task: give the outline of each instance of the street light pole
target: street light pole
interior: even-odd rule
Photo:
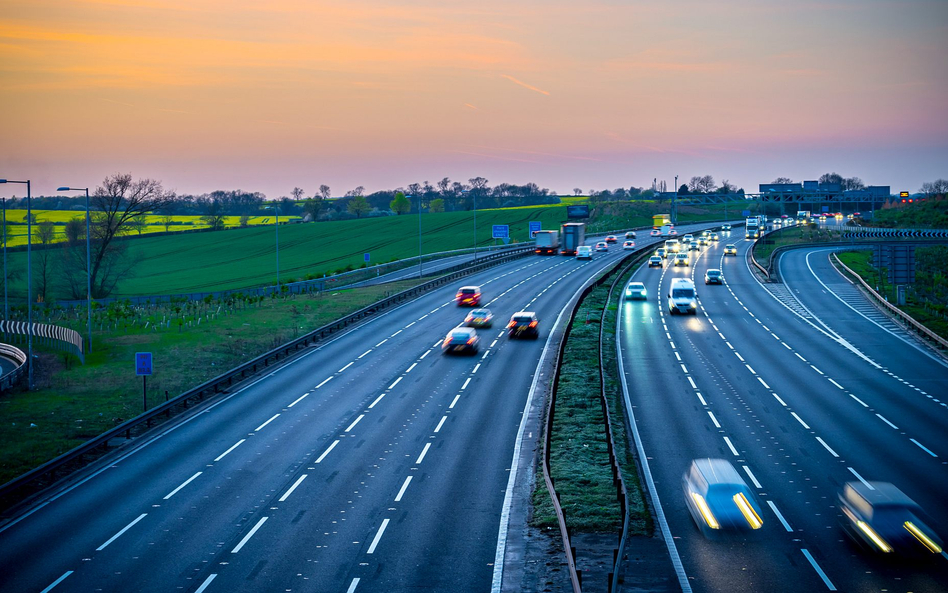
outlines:
[[[476,192],[472,192],[473,207],[474,217],[474,258],[475,262],[477,258],[477,239],[476,232],[477,234],[476,207]]]
[[[423,278],[423,267],[422,244],[422,236],[421,203],[421,196],[420,194],[417,196],[418,200],[418,222],[419,252],[419,279]]]
[[[279,217],[279,210],[278,206],[268,206],[264,209],[274,209],[276,216],[275,228],[276,244],[276,286],[278,295],[280,291],[279,270],[279,237],[278,233]]]
[[[32,390],[33,386],[33,356],[32,347],[33,343],[32,306],[32,277],[31,254],[31,180],[17,181],[4,179],[0,179],[0,184],[13,183],[25,184],[27,187],[27,225],[28,229],[27,262],[28,272],[27,301],[28,323],[27,329],[28,337],[28,389]]]
[[[86,245],[87,257],[86,261],[87,275],[87,330],[88,352],[92,353],[92,330],[91,307],[92,296],[91,293],[91,246],[90,219],[91,215],[89,199],[89,188],[73,188],[65,186],[59,187],[57,191],[85,191],[86,203]]]
[[[6,212],[5,197],[2,198],[3,214],[3,270],[4,278],[3,276],[4,288],[4,320],[9,320],[7,292],[7,260],[6,256],[7,252],[7,232],[5,212]]]

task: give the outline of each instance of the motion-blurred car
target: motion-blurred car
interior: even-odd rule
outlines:
[[[721,228],[722,231],[731,231],[731,225],[729,224],[723,224]]]
[[[881,482],[847,482],[839,494],[839,505],[842,512],[841,525],[848,536],[860,546],[878,553],[917,557],[931,557],[942,553],[943,542],[929,525],[931,521],[918,504],[892,484]]]
[[[507,326],[509,338],[530,338],[534,339],[538,338],[538,320],[535,312],[519,311],[512,315]]]
[[[600,252],[607,252],[608,250],[608,245],[604,242],[597,242],[595,246],[595,251]]]
[[[622,249],[625,250],[634,250],[635,248],[635,242],[631,240],[625,240],[623,244]]]
[[[647,290],[643,282],[631,282],[626,286],[625,295],[625,299],[647,299]]]
[[[700,236],[698,240],[698,245],[705,246],[709,245],[709,238],[706,236]]]
[[[627,240],[634,239],[636,238],[636,234],[634,231],[630,231],[625,233],[625,239]]]
[[[713,242],[719,241],[720,237],[718,232],[714,232],[712,234],[711,232],[709,239]]]
[[[617,243],[617,239],[616,236],[612,235],[608,235],[605,239],[606,244],[607,243]]]
[[[674,266],[689,266],[689,257],[687,253],[680,253],[675,256],[674,261]]]
[[[492,327],[493,315],[489,309],[474,309],[465,316],[464,324],[469,327],[480,328],[488,328]]]
[[[723,459],[702,458],[693,460],[683,477],[682,481],[686,505],[699,530],[706,536],[720,530],[735,530],[742,531],[759,529],[762,525],[761,510],[754,494],[731,463]]]
[[[692,242],[690,243],[689,243],[687,251],[700,251],[700,248],[697,242]]]
[[[737,254],[737,249],[735,245],[731,244],[727,244],[725,247],[724,254],[725,256],[729,255],[736,256]]]
[[[706,271],[704,280],[706,285],[709,284],[723,284],[723,275],[721,269],[711,268]]]
[[[650,231],[650,236],[654,237],[657,236],[661,236],[661,231],[658,229],[654,229]]]
[[[683,241],[690,242],[694,240],[694,236],[691,234],[685,234],[683,238]]]
[[[668,256],[667,251],[663,248],[659,248],[655,251],[654,255],[658,256],[664,259]]]
[[[457,327],[449,331],[442,344],[442,354],[477,354],[479,347],[479,338],[475,329],[467,327]]]
[[[481,290],[479,286],[475,286],[464,286],[459,289],[456,295],[456,302],[458,306],[464,306],[475,307],[479,305],[481,298]]]
[[[576,255],[576,259],[581,260],[591,260],[593,253],[592,247],[587,245],[577,246]]]
[[[648,268],[655,267],[663,267],[663,262],[662,257],[656,255],[650,257],[648,261]]]

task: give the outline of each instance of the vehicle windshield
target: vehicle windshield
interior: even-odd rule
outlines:
[[[672,298],[691,298],[695,295],[693,289],[687,289],[681,288],[679,289],[674,289],[672,292]]]

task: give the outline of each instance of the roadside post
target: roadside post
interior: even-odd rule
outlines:
[[[135,353],[136,375],[141,376],[143,380],[143,412],[147,411],[147,376],[151,375],[153,370],[152,363],[152,352],[143,352]]]

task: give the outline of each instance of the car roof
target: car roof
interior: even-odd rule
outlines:
[[[467,286],[463,286],[459,289],[463,291],[466,290],[470,290],[479,291],[480,287],[476,285],[469,285]]]
[[[722,459],[702,458],[691,461],[694,467],[699,471],[709,484],[728,484],[741,487],[747,486],[737,471],[730,462]]]
[[[513,312],[512,319],[513,317],[522,316],[528,316],[535,317],[537,313],[530,311],[519,311],[514,313]]]
[[[634,281],[629,283],[629,286],[636,286],[636,287],[640,286],[644,286],[644,283],[642,282]]]
[[[474,328],[466,327],[455,327],[449,332],[451,335],[468,334],[472,334],[476,335],[476,331]]]

